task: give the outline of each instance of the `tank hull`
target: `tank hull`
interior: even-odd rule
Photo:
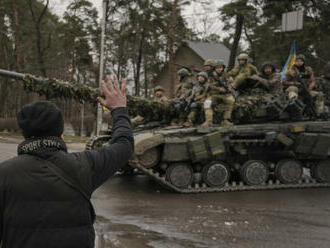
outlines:
[[[128,163],[134,168],[138,169],[155,180],[163,186],[175,192],[186,193],[221,192],[255,190],[268,190],[298,188],[330,187],[330,122],[326,121],[314,122],[304,122],[240,125],[224,128],[225,127],[162,129],[136,134],[135,139],[136,156]]]

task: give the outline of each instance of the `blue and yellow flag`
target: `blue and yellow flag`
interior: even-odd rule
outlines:
[[[291,46],[290,53],[285,65],[282,70],[281,75],[281,80],[285,80],[285,75],[288,70],[295,64],[296,60],[296,41],[293,41],[292,45]]]

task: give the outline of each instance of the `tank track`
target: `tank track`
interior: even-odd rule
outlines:
[[[192,185],[185,189],[176,187],[166,180],[165,175],[160,177],[160,173],[153,170],[152,168],[148,169],[144,167],[134,160],[135,161],[129,161],[131,165],[140,170],[145,174],[151,177],[164,187],[170,190],[180,193],[200,193],[223,192],[248,191],[274,190],[285,189],[291,189],[314,188],[321,188],[330,187],[330,183],[319,183],[314,179],[304,179],[295,184],[283,184],[278,180],[275,181],[271,180],[267,181],[264,185],[251,186],[244,184],[242,181],[238,182],[234,181],[230,183],[226,183],[223,187],[208,187],[205,183]]]

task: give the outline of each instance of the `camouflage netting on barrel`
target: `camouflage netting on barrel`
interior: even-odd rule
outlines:
[[[68,99],[74,99],[80,102],[87,101],[87,102],[96,103],[97,96],[101,96],[101,91],[98,89],[89,87],[89,86],[81,84],[71,83],[55,79],[51,79],[38,77],[34,76],[35,75],[26,74],[22,80],[24,89],[29,92],[33,92],[46,96],[47,99],[55,98]]]
[[[128,100],[127,103],[129,111],[130,116],[136,116],[138,115],[143,117],[145,121],[146,122],[159,121],[163,121],[167,123],[170,122],[171,118],[174,114],[173,112],[173,108],[171,108],[171,103],[161,103],[149,100],[136,97],[128,96]]]
[[[88,102],[97,105],[97,97],[104,96],[100,89],[91,87],[83,84],[79,84],[72,82],[68,82],[56,79],[52,79],[39,77],[29,74],[25,74],[7,71],[5,70],[0,70],[0,75],[9,77],[21,80],[24,90],[42,95],[49,99],[57,98],[60,99],[73,99],[79,102]],[[139,115],[145,118],[146,121],[159,121],[165,118],[169,120],[171,117],[172,113],[170,105],[163,104],[137,97],[127,96],[127,103],[130,115],[135,116]]]

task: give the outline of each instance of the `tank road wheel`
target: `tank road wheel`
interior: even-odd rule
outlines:
[[[330,183],[330,160],[328,159],[326,160],[320,161],[319,163],[312,167],[312,176],[319,182],[324,182]]]
[[[190,185],[192,184],[194,176],[192,167],[190,165],[182,163],[175,163],[168,167],[166,171],[166,179],[175,186],[179,188],[186,188]]]
[[[219,162],[214,162],[204,167],[202,172],[203,180],[208,186],[213,187],[219,187],[225,185],[225,183],[229,181],[230,176],[230,172],[227,166],[226,165]]]
[[[142,155],[138,156],[139,163],[146,168],[151,168],[158,164],[160,160],[160,150],[156,147],[155,147],[148,150],[144,153]]]
[[[275,170],[275,174],[276,178],[280,180],[280,182],[284,183],[285,184],[296,183],[301,179],[303,171],[303,168],[300,162],[296,160],[292,160],[288,159],[289,160],[282,160],[277,163]]]
[[[263,183],[268,179],[269,175],[269,170],[267,166],[267,164],[262,161],[258,160],[250,160],[246,162],[245,162],[241,168],[240,171],[240,175],[243,181],[248,185],[259,185]]]

